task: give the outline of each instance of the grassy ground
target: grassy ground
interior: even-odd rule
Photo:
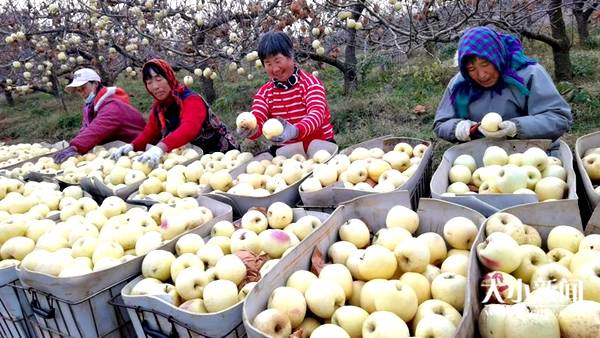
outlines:
[[[320,77],[325,81],[337,140],[341,148],[381,135],[391,134],[434,141],[436,145],[436,159],[440,158],[443,151],[450,145],[446,142],[440,141],[432,133],[432,124],[435,110],[447,83],[456,70],[443,65],[426,56],[417,56],[408,64],[401,67],[375,60],[361,70],[360,88],[351,96],[344,96],[340,73],[330,67],[320,70]],[[72,137],[78,130],[81,118],[81,99],[74,95],[65,95],[68,113],[64,111],[59,101],[46,94],[34,94],[23,97],[16,97],[16,106],[10,107],[0,100],[0,139],[17,142],[39,140],[53,141]],[[572,58],[577,77],[572,83],[559,83],[558,87],[572,105],[575,121],[573,128],[565,138],[572,146],[578,136],[600,129],[600,78],[599,71],[600,49],[574,49]],[[224,74],[225,80],[216,82],[220,97],[213,104],[214,111],[218,113],[228,125],[233,126],[236,114],[241,111],[249,110],[253,94],[266,79],[262,71],[254,71],[255,79],[235,82],[228,81],[230,74]],[[117,83],[130,93],[134,105],[142,111],[148,111],[151,101],[140,80],[122,79]],[[543,44],[526,41],[527,53],[536,58],[552,73],[551,52]],[[251,150],[256,150],[266,145],[247,142],[242,147]],[[417,104],[425,105],[426,113],[416,114],[412,111]],[[449,58],[453,52],[451,47],[441,52],[442,58]],[[186,74],[179,74],[181,79]]]

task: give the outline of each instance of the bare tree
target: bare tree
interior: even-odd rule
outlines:
[[[584,45],[588,41],[589,37],[589,21],[591,16],[600,6],[600,1],[594,0],[573,0],[572,8],[573,14],[576,20],[579,39],[579,44]]]

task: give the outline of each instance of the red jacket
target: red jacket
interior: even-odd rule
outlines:
[[[70,141],[70,145],[75,147],[79,153],[83,154],[87,152],[97,145],[119,140],[125,142],[130,142],[143,130],[145,123],[143,116],[138,110],[129,104],[129,98],[127,93],[123,89],[116,87],[104,87],[97,94],[94,100],[89,104],[84,107],[82,126],[78,134]]]
[[[270,118],[282,118],[297,127],[299,131],[297,138],[286,143],[302,141],[306,150],[311,141],[316,139],[329,140],[334,138],[333,128],[330,121],[331,117],[324,86],[321,80],[309,73],[299,69],[299,82],[288,90],[276,88],[271,80],[262,86],[254,97],[252,112],[257,120],[257,132],[249,138],[255,139],[262,135],[262,125]]]

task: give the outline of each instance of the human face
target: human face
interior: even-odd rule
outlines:
[[[279,53],[279,54],[272,56],[268,57],[263,60],[263,64],[269,78],[279,81],[287,81],[289,77],[293,74],[294,68],[294,62],[292,58],[283,55]]]
[[[160,75],[153,72],[151,72],[151,76],[149,79],[145,80],[145,84],[148,90],[153,97],[160,101],[164,100],[169,97],[171,89],[166,79]]]
[[[490,88],[494,86],[498,81],[500,75],[498,71],[494,65],[488,61],[479,57],[475,57],[475,59],[466,65],[466,69],[470,78],[474,81],[481,86],[485,88]]]
[[[94,91],[96,87],[95,84],[93,84],[89,82],[88,82],[83,85],[78,87],[76,87],[75,92],[77,92],[83,100],[86,100],[89,95]]]

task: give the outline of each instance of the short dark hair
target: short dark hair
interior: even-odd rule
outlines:
[[[143,80],[144,82],[151,78],[152,78],[152,72],[161,76],[166,79],[166,75],[162,69],[156,65],[152,63],[146,63],[142,69]]]
[[[263,34],[260,40],[258,48],[258,56],[261,61],[269,57],[281,54],[292,59],[294,54],[293,49],[293,43],[289,36],[286,33],[279,31],[276,32],[273,31]]]

